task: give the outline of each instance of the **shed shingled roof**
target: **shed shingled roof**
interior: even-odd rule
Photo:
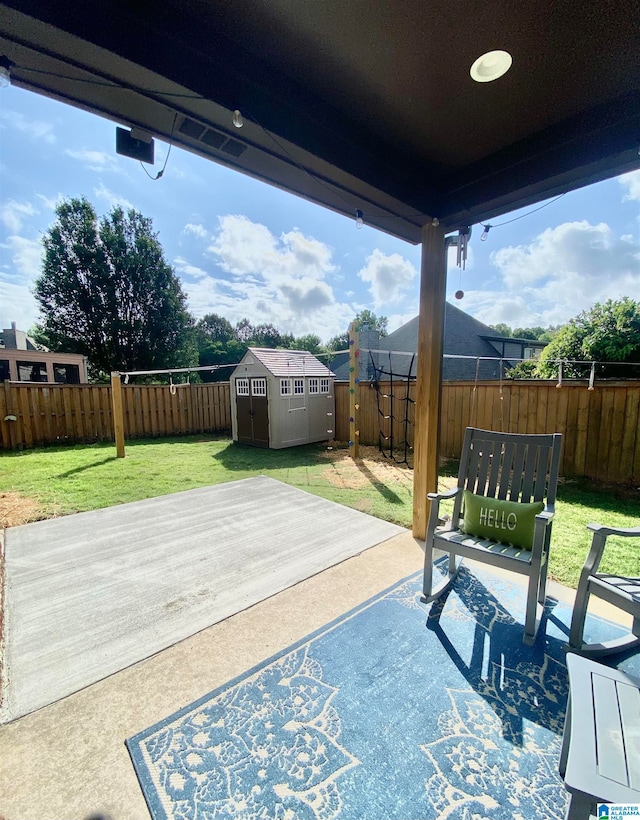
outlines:
[[[250,347],[248,352],[254,355],[256,359],[264,365],[274,376],[281,377],[306,376],[331,377],[335,375],[314,356],[307,351],[301,351],[282,349],[258,348]]]

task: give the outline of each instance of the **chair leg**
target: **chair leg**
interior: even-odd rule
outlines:
[[[569,804],[565,816],[565,820],[586,820],[595,813],[596,807],[589,796],[579,792],[571,793]]]
[[[573,649],[577,650],[581,649],[583,641],[583,634],[588,604],[589,594],[588,584],[581,589],[578,588],[574,605],[570,629],[569,642],[569,646]]]
[[[433,586],[433,544],[425,543],[425,552],[423,578],[423,594],[425,601],[430,598]]]
[[[434,551],[433,544],[429,545],[425,545],[425,557],[423,579],[423,595],[421,598],[421,603],[430,603],[436,600],[444,594],[451,586],[457,574],[461,560],[456,560],[456,555],[450,551],[448,561],[448,575],[444,576],[434,584],[433,575],[434,568],[433,555]]]
[[[558,767],[559,773],[563,780],[565,776],[568,758],[570,736],[571,734],[571,695],[569,691],[565,715],[565,721],[563,733],[561,750]]]
[[[537,600],[541,605],[545,605],[547,594],[547,588],[548,558],[548,552],[541,570],[540,577]]]
[[[623,636],[599,643],[588,644],[584,642],[583,635],[587,612],[589,598],[590,594],[588,590],[584,592],[579,589],[576,597],[571,624],[568,648],[588,657],[596,658],[618,653],[640,645],[640,616],[634,616],[631,633]]]
[[[542,605],[538,602],[540,578],[538,574],[534,572],[529,577],[526,606],[525,623],[523,640],[525,644],[530,645],[534,643],[542,616]]]

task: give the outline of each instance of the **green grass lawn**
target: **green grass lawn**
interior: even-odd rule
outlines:
[[[72,447],[56,447],[5,454],[0,457],[0,492],[16,492],[37,502],[40,508],[39,517],[74,513],[263,474],[323,497],[407,527],[411,527],[412,509],[411,472],[390,462],[374,463],[366,458],[354,465],[345,450],[328,450],[326,445],[311,445],[280,450],[264,450],[234,444],[227,438],[201,437],[127,441],[126,459],[116,459],[113,444],[80,445]],[[550,576],[574,588],[591,540],[585,524],[593,521],[615,526],[638,526],[640,522],[640,495],[611,490],[598,490],[583,481],[565,481],[560,486],[553,529]],[[640,541],[610,539],[604,569],[624,575],[640,575]],[[444,480],[453,471],[445,468],[442,472]]]

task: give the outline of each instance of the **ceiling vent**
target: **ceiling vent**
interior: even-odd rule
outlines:
[[[238,158],[243,154],[247,147],[244,143],[229,137],[223,132],[208,128],[196,121],[185,117],[181,123],[178,129],[180,133],[196,141],[201,142],[209,147],[226,153]]]
[[[183,134],[193,139],[198,140],[200,139],[205,130],[204,126],[188,118],[184,118],[179,127],[179,131]]]

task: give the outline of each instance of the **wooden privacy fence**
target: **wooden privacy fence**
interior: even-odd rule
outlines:
[[[440,438],[440,455],[453,458],[460,454],[464,429],[469,425],[509,432],[534,433],[562,432],[563,436],[563,476],[585,476],[618,483],[640,484],[640,382],[597,382],[594,390],[588,390],[586,382],[564,382],[558,390],[554,382],[516,381],[512,382],[452,382],[444,383]],[[49,444],[113,440],[111,389],[109,385],[60,385],[6,382],[0,384],[0,416],[1,444],[5,450]],[[122,385],[125,439],[223,431],[231,429],[229,383],[177,385],[173,394],[169,386]],[[393,413],[390,384],[380,383],[380,413],[375,389],[364,383],[359,386],[358,428],[360,444],[378,444],[379,429],[388,437],[393,423],[396,443],[404,437],[405,407],[409,414],[408,439],[413,444],[414,406],[411,401],[414,387],[398,381],[393,386]],[[336,439],[349,441],[349,383],[336,383]]]
[[[637,485],[640,481],[640,382],[596,382],[595,390],[588,390],[587,382],[564,382],[558,389],[555,382],[527,381],[502,382],[444,382],[443,387],[440,438],[440,455],[446,457],[460,456],[465,427],[471,426],[508,432],[527,433],[561,432],[563,436],[563,456],[561,471],[564,476],[586,476],[605,481]],[[380,382],[380,399],[375,388],[367,383],[359,384],[359,439],[361,444],[378,444],[380,432],[388,438],[393,423],[394,440],[399,443],[404,437],[403,421],[406,407],[409,411],[408,440],[413,444],[415,406],[412,402],[415,386],[400,382],[391,384]],[[344,442],[349,437],[349,383],[336,383],[336,438]]]
[[[5,449],[29,448],[46,444],[103,441],[113,440],[111,389],[110,385],[63,385],[5,382],[0,385],[0,415],[1,445]],[[229,383],[224,383],[182,385],[173,387],[162,385],[122,385],[125,439],[197,433],[227,431],[231,428]]]

